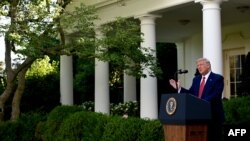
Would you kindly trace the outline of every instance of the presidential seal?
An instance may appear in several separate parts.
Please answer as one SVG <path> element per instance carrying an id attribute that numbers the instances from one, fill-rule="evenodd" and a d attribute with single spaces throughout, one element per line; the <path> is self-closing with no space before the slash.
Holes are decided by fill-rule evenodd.
<path id="1" fill-rule="evenodd" d="M 177 105 L 176 99 L 173 97 L 172 97 L 168 99 L 166 103 L 166 111 L 168 115 L 173 115 L 175 113 Z"/>

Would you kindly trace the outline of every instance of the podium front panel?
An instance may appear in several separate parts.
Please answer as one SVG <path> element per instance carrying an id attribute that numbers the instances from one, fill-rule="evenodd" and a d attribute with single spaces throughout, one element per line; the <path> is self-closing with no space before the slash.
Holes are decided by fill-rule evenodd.
<path id="1" fill-rule="evenodd" d="M 162 94 L 161 98 L 159 119 L 162 123 L 173 124 L 189 124 L 196 123 L 194 124 L 200 123 L 204 123 L 208 122 L 211 118 L 211 112 L 210 103 L 204 100 L 198 98 L 190 94 L 184 93 L 175 93 L 173 94 Z"/>

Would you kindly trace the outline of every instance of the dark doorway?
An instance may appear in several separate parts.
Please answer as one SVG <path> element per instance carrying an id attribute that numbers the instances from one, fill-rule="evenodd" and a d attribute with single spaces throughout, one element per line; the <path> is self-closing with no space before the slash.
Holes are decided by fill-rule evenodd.
<path id="1" fill-rule="evenodd" d="M 174 75 L 177 69 L 177 52 L 176 45 L 173 43 L 157 43 L 157 56 L 159 63 L 160 68 L 162 69 L 163 73 L 158 79 L 158 95 L 165 93 L 172 93 L 176 91 L 169 85 L 169 79 L 174 78 Z"/>

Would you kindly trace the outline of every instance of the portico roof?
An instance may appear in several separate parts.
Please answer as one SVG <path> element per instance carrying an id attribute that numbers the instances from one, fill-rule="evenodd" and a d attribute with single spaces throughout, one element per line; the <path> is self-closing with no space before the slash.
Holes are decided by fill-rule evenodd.
<path id="1" fill-rule="evenodd" d="M 202 33 L 202 5 L 199 3 L 195 3 L 195 0 L 179 0 L 171 1 L 163 0 L 157 1 L 157 5 L 155 0 L 82 0 L 88 4 L 92 4 L 98 2 L 97 6 L 100 8 L 98 15 L 100 15 L 103 21 L 108 21 L 113 18 L 118 16 L 136 16 L 137 13 L 144 14 L 152 14 L 161 15 L 161 18 L 156 19 L 156 42 L 179 42 L 184 40 L 188 37 L 197 33 Z M 234 24 L 240 24 L 250 22 L 250 0 L 223 0 L 221 7 L 221 23 L 223 27 L 228 26 Z M 79 6 L 81 0 L 73 0 L 72 4 L 70 4 L 68 10 L 75 6 Z M 109 7 L 110 7 L 110 11 L 106 12 Z M 145 8 L 145 13 L 143 13 L 143 8 Z M 167 6 L 163 4 L 169 3 Z M 151 2 L 152 7 L 149 6 Z M 250 35 L 243 35 L 249 37 Z M 223 28 L 222 33 L 223 35 Z M 135 8 L 138 7 L 138 9 Z"/>

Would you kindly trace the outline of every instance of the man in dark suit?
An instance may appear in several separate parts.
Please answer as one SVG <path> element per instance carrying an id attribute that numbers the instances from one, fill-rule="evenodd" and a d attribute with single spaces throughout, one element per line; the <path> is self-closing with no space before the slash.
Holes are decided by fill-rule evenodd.
<path id="1" fill-rule="evenodd" d="M 211 106 L 211 114 L 212 118 L 210 124 L 209 122 L 208 131 L 208 137 L 209 141 L 220 141 L 222 137 L 222 126 L 225 119 L 222 100 L 222 94 L 224 87 L 224 79 L 222 75 L 218 74 L 215 73 L 211 71 L 211 65 L 209 60 L 205 58 L 198 58 L 196 62 L 197 68 L 200 74 L 195 76 L 192 83 L 191 87 L 188 89 L 186 89 L 180 86 L 180 82 L 178 81 L 177 83 L 174 79 L 169 80 L 170 85 L 172 85 L 175 90 L 177 86 L 178 88 L 178 92 L 181 93 L 189 93 L 207 101 L 210 102 Z"/>

